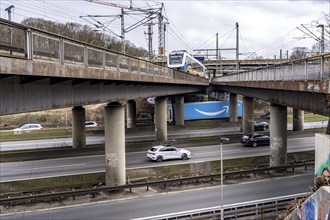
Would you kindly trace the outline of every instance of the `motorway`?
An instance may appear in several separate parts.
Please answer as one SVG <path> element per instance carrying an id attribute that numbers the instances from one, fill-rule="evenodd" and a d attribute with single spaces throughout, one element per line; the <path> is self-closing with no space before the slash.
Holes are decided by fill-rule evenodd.
<path id="1" fill-rule="evenodd" d="M 65 147 L 72 146 L 72 138 L 61 138 L 57 139 L 37 140 L 26 141 L 0 142 L 0 151 L 7 151 L 20 150 L 35 149 L 52 148 Z M 183 138 L 193 138 L 213 136 L 227 135 L 232 134 L 243 134 L 239 131 L 239 127 L 220 127 L 218 128 L 209 129 L 187 130 L 182 130 L 168 131 L 168 140 L 178 139 Z M 131 134 L 126 134 L 126 142 L 153 141 L 155 136 L 153 130 L 148 132 L 139 132 Z M 104 136 L 87 136 L 86 141 L 86 145 L 93 145 L 104 144 Z M 327 126 L 327 121 L 323 121 L 319 122 L 310 122 L 304 123 L 304 129 L 319 128 L 323 128 Z M 288 130 L 292 130 L 292 124 L 288 124 Z M 10 132 L 8 131 L 1 131 L 4 132 Z"/>
<path id="2" fill-rule="evenodd" d="M 52 148 L 65 147 L 72 146 L 72 138 L 59 138 L 57 139 L 38 140 L 22 141 L 0 142 L 0 151 L 5 151 L 35 149 Z M 184 138 L 193 138 L 213 136 L 220 135 L 237 134 L 241 134 L 238 128 L 231 127 L 233 128 L 218 128 L 210 129 L 188 130 L 177 130 L 168 134 L 168 139 L 170 140 Z M 155 139 L 154 131 L 149 131 L 145 132 L 138 132 L 131 134 L 126 135 L 126 143 L 134 142 L 149 141 L 154 141 Z M 104 136 L 86 136 L 86 145 L 95 145 L 104 144 Z"/>
<path id="3" fill-rule="evenodd" d="M 105 172 L 105 162 L 104 155 L 93 155 L 91 156 L 85 156 L 53 159 L 18 162 L 1 163 L 0 170 L 0 182 L 5 182 L 17 180 L 22 180 L 42 178 L 86 173 Z M 205 146 L 186 148 L 192 152 L 192 159 L 184 161 L 180 160 L 170 161 L 165 161 L 161 163 L 150 161 L 146 158 L 146 152 L 134 152 L 126 154 L 126 165 L 127 169 L 134 168 L 141 168 L 170 165 L 184 163 L 194 163 L 208 161 L 219 160 L 220 156 L 220 149 L 219 145 L 211 145 Z M 254 156 L 270 155 L 270 146 L 261 146 L 256 148 L 243 146 L 239 143 L 234 143 L 232 144 L 225 144 L 223 148 L 223 153 L 224 159 L 240 158 Z M 310 151 L 315 149 L 315 137 L 303 137 L 301 138 L 296 138 L 288 139 L 288 153 L 293 152 Z"/>
<path id="4" fill-rule="evenodd" d="M 205 188 L 185 190 L 177 192 L 172 192 L 145 194 L 144 196 L 134 196 L 130 198 L 108 201 L 101 201 L 89 203 L 69 205 L 62 207 L 45 208 L 40 210 L 32 207 L 26 207 L 23 212 L 19 212 L 12 214 L 0 214 L 1 220 L 22 219 L 20 220 L 68 219 L 72 220 L 76 219 L 87 220 L 94 219 L 121 220 L 147 217 L 151 217 L 163 214 L 172 213 L 218 206 L 220 205 L 220 195 L 221 191 L 219 186 L 214 186 Z M 300 175 L 300 176 L 276 178 L 232 185 L 225 185 L 223 189 L 224 193 L 224 206 L 232 204 L 294 194 L 309 192 L 309 186 L 313 184 L 314 175 Z"/>

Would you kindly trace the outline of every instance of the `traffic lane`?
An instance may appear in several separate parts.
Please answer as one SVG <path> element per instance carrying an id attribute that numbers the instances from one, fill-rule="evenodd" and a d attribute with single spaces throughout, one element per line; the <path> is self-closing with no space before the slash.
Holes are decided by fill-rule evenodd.
<path id="1" fill-rule="evenodd" d="M 220 201 L 221 191 L 219 186 L 211 187 L 189 190 L 185 190 L 176 192 L 158 193 L 152 195 L 129 199 L 123 199 L 116 201 L 108 201 L 96 203 L 89 203 L 81 205 L 77 205 L 54 209 L 29 212 L 28 210 L 23 213 L 18 213 L 10 215 L 0 215 L 2 220 L 17 219 L 22 219 L 26 220 L 31 219 L 132 219 L 186 211 L 212 207 L 220 205 Z M 263 199 L 301 193 L 305 193 L 309 191 L 309 186 L 313 184 L 314 175 L 300 175 L 301 176 L 275 178 L 233 185 L 224 185 L 223 191 L 224 195 L 223 205 L 227 205 Z"/>
<path id="2" fill-rule="evenodd" d="M 56 139 L 38 140 L 18 141 L 4 142 L 0 142 L 0 151 L 20 150 L 35 149 L 52 148 L 67 147 L 72 146 L 72 138 L 60 138 Z M 232 134 L 239 133 L 239 128 L 215 128 L 213 129 L 187 130 L 180 131 L 176 130 L 175 132 L 169 130 L 168 137 L 170 139 L 192 138 L 195 137 L 204 137 L 217 135 Z M 154 133 L 146 131 L 150 134 L 141 133 L 127 134 L 125 138 L 126 142 L 154 141 L 155 137 Z M 104 144 L 104 136 L 86 136 L 86 145 L 95 145 Z"/>
<path id="3" fill-rule="evenodd" d="M 4 163 L 0 163 L 0 182 L 12 181 L 42 178 L 51 177 L 63 176 L 68 175 L 74 175 L 87 173 L 104 172 L 105 170 L 105 159 L 104 155 L 77 157 L 53 159 L 41 160 L 18 162 Z"/>
<path id="4" fill-rule="evenodd" d="M 64 158 L 20 162 L 2 163 L 0 165 L 0 182 L 29 179 L 42 178 L 67 175 L 72 175 L 84 173 L 99 172 L 105 172 L 105 160 L 104 155 L 93 155 L 89 156 Z M 217 160 L 220 159 L 220 145 L 210 145 L 208 146 L 185 148 L 192 152 L 192 158 L 186 161 L 178 160 L 165 161 L 161 163 L 150 161 L 146 156 L 146 152 L 142 152 L 126 153 L 126 166 L 128 169 L 132 169 L 172 165 L 186 163 L 194 163 Z M 223 147 L 223 153 L 224 159 L 228 159 L 248 157 L 267 155 L 270 154 L 270 146 L 250 147 L 245 147 L 238 143 L 233 144 L 225 144 Z M 315 150 L 315 142 L 314 137 L 305 137 L 303 138 L 288 139 L 288 152 Z"/>
<path id="5" fill-rule="evenodd" d="M 58 138 L 60 139 L 38 140 L 24 141 L 4 142 L 0 142 L 0 151 L 18 150 L 27 149 L 35 149 L 50 148 L 67 147 L 72 146 L 72 138 Z M 211 136 L 220 135 L 239 134 L 243 133 L 239 131 L 239 127 L 231 127 L 229 128 L 214 128 L 210 129 L 188 130 L 184 130 L 168 131 L 168 139 L 172 139 L 204 137 Z M 136 133 L 134 134 L 127 134 L 125 138 L 126 142 L 151 141 L 155 141 L 153 132 L 149 134 L 141 133 Z M 86 144 L 91 145 L 104 144 L 104 136 L 87 136 L 86 139 Z M 327 126 L 327 121 L 322 122 L 310 122 L 304 123 L 304 129 L 315 128 L 321 128 Z M 288 124 L 288 130 L 292 130 L 292 124 Z"/>

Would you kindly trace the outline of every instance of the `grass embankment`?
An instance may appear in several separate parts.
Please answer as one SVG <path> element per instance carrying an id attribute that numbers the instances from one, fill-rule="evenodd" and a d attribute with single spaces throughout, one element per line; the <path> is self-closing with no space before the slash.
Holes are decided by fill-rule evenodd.
<path id="1" fill-rule="evenodd" d="M 11 141 L 31 140 L 42 139 L 63 138 L 68 137 L 72 137 L 72 131 L 69 127 L 66 131 L 63 127 L 58 128 L 45 128 L 39 131 L 23 132 L 15 135 L 13 131 L 0 131 L 0 142 Z M 222 126 L 233 126 L 233 123 L 227 123 L 227 120 L 202 120 L 198 121 L 187 121 L 184 126 L 189 129 L 190 128 L 199 129 L 212 128 Z M 314 114 L 304 114 L 304 122 L 308 122 L 327 121 L 330 118 L 325 116 Z M 94 134 L 98 134 L 101 132 L 100 128 L 86 128 L 87 135 L 94 133 Z M 288 123 L 292 123 L 293 119 L 292 120 L 292 115 L 288 115 Z M 34 121 L 30 114 L 29 120 L 23 120 L 26 121 Z M 236 126 L 240 126 L 238 122 Z"/>
<path id="2" fill-rule="evenodd" d="M 72 135 L 72 130 L 70 129 L 66 130 L 62 128 L 63 129 L 46 129 L 34 131 L 26 132 L 21 132 L 19 133 L 11 131 L 4 131 L 0 132 L 0 141 L 13 141 L 28 140 L 45 139 L 60 138 L 71 137 Z"/>
<path id="3" fill-rule="evenodd" d="M 66 129 L 62 128 L 48 128 L 50 129 L 46 129 L 26 132 L 19 132 L 19 133 L 11 131 L 1 131 L 0 134 L 0 142 L 13 141 L 33 140 L 44 139 L 66 138 L 72 137 L 72 129 L 70 128 Z M 87 135 L 92 134 L 96 134 L 100 132 L 98 128 L 86 128 L 86 131 Z"/>
<path id="4" fill-rule="evenodd" d="M 321 115 L 315 114 L 304 114 L 304 122 L 312 122 L 325 121 L 329 120 L 329 117 Z M 288 123 L 292 123 L 293 121 L 293 117 L 292 115 L 288 115 Z"/>

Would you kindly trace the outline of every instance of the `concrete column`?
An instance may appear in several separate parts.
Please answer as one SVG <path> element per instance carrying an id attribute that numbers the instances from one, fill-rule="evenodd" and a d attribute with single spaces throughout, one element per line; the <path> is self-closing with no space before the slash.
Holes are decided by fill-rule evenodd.
<path id="1" fill-rule="evenodd" d="M 73 144 L 73 148 L 81 148 L 86 147 L 86 137 L 85 118 L 85 109 L 81 106 L 77 106 L 72 109 L 72 134 Z"/>
<path id="2" fill-rule="evenodd" d="M 176 108 L 175 117 L 175 122 L 177 126 L 184 126 L 184 96 L 182 95 L 180 96 L 176 96 L 175 99 Z"/>
<path id="3" fill-rule="evenodd" d="M 303 131 L 304 129 L 304 111 L 300 110 L 294 108 L 293 111 L 293 131 Z"/>
<path id="4" fill-rule="evenodd" d="M 162 142 L 167 141 L 167 98 L 165 97 L 156 97 L 155 102 L 155 141 L 158 142 Z"/>
<path id="5" fill-rule="evenodd" d="M 254 99 L 249 97 L 244 97 L 243 100 L 243 134 L 250 134 L 254 133 Z"/>
<path id="6" fill-rule="evenodd" d="M 126 107 L 127 119 L 127 128 L 135 128 L 136 126 L 136 104 L 135 100 L 128 100 L 127 103 Z"/>
<path id="7" fill-rule="evenodd" d="M 106 177 L 106 186 L 109 187 L 117 186 L 126 184 L 126 170 L 125 147 L 125 115 L 124 106 L 117 102 L 113 102 L 108 104 L 105 108 L 104 115 L 104 121 L 105 143 L 105 155 Z"/>
<path id="8" fill-rule="evenodd" d="M 233 122 L 234 123 L 238 122 L 238 95 L 233 93 L 230 93 L 230 117 L 229 122 Z"/>
<path id="9" fill-rule="evenodd" d="M 287 108 L 288 107 L 275 104 L 271 104 L 270 107 L 270 116 L 271 114 L 270 121 L 270 166 L 277 166 L 286 165 L 287 163 Z"/>

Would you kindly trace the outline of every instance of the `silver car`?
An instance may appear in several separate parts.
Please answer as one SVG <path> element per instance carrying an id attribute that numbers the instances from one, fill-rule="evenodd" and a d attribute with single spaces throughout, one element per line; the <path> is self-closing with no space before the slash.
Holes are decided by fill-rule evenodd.
<path id="1" fill-rule="evenodd" d="M 177 148 L 172 146 L 168 146 L 158 145 L 156 146 L 151 147 L 151 148 L 147 153 L 147 157 L 151 160 L 159 162 L 162 162 L 163 160 L 176 159 L 180 159 L 184 160 L 192 158 L 191 157 L 191 152 L 187 150 L 181 148 Z"/>
<path id="2" fill-rule="evenodd" d="M 13 128 L 14 134 L 19 134 L 23 132 L 29 132 L 35 130 L 41 130 L 43 127 L 39 124 L 26 124 L 18 128 L 14 129 Z"/>

